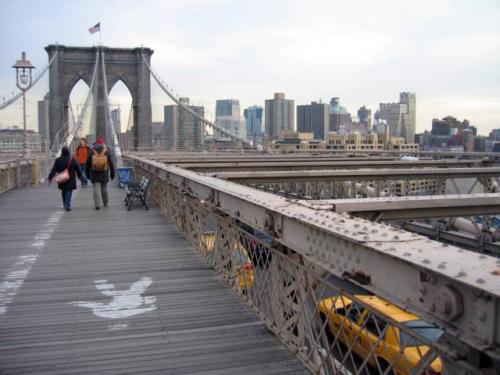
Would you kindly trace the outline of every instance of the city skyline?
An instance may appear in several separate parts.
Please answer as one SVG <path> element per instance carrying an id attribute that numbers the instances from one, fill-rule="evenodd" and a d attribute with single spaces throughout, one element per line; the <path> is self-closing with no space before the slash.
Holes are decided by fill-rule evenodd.
<path id="1" fill-rule="evenodd" d="M 500 63 L 500 26 L 494 21 L 500 19 L 500 4 L 493 1 L 482 1 L 473 4 L 463 1 L 420 2 L 416 4 L 394 1 L 349 3 L 317 1 L 314 7 L 298 2 L 282 2 L 230 3 L 222 0 L 184 1 L 134 3 L 130 2 L 106 2 L 88 1 L 84 8 L 58 1 L 41 4 L 34 2 L 23 8 L 23 28 L 19 27 L 18 15 L 20 4 L 2 2 L 0 46 L 0 97 L 9 96 L 14 88 L 14 76 L 11 66 L 23 49 L 34 64 L 39 69 L 48 61 L 43 47 L 56 41 L 69 45 L 94 45 L 99 39 L 88 34 L 88 27 L 101 22 L 103 44 L 111 46 L 147 46 L 155 50 L 152 60 L 153 67 L 180 96 L 189 96 L 194 104 L 202 100 L 213 114 L 217 98 L 238 98 L 242 108 L 263 104 L 275 92 L 284 92 L 299 105 L 338 95 L 352 114 L 363 104 L 375 111 L 380 103 L 391 102 L 397 93 L 405 91 L 414 92 L 418 98 L 416 133 L 431 129 L 432 118 L 442 118 L 448 115 L 468 120 L 477 127 L 480 134 L 487 135 L 491 129 L 500 127 L 500 78 L 496 68 Z M 163 107 L 172 103 L 152 84 L 153 121 L 162 121 Z M 120 103 L 120 95 L 113 100 Z"/>

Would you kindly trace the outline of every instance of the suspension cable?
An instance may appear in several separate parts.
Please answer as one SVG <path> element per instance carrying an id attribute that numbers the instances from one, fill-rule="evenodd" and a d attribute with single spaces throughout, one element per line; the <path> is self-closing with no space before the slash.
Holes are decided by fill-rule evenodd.
<path id="1" fill-rule="evenodd" d="M 250 147 L 255 148 L 255 146 L 248 140 L 237 136 L 225 129 L 208 120 L 201 116 L 183 103 L 178 100 L 176 96 L 171 93 L 163 84 L 158 76 L 154 72 L 151 68 L 144 55 L 145 54 L 141 54 L 143 60 L 150 73 L 158 84 L 162 89 L 174 102 L 185 110 L 190 114 L 199 120 L 216 130 L 229 137 L 233 140 L 240 141 L 246 145 Z"/>
<path id="2" fill-rule="evenodd" d="M 44 68 L 40 71 L 33 81 L 31 85 L 26 89 L 26 92 L 36 85 L 36 84 L 42 77 L 44 75 L 55 60 L 58 54 L 58 53 L 57 49 L 56 51 L 50 60 L 48 64 L 46 64 Z M 9 99 L 6 100 L 2 103 L 0 103 L 0 110 L 4 109 L 21 97 L 22 97 L 22 92 L 19 92 L 13 96 Z"/>
<path id="3" fill-rule="evenodd" d="M 113 152 L 114 152 L 118 167 L 122 167 L 122 154 L 118 139 L 111 114 L 110 107 L 108 91 L 107 83 L 107 79 L 105 65 L 105 55 L 103 50 L 102 53 L 102 64 L 104 87 L 104 94 L 106 117 L 106 121 L 111 129 L 112 138 L 113 140 Z"/>

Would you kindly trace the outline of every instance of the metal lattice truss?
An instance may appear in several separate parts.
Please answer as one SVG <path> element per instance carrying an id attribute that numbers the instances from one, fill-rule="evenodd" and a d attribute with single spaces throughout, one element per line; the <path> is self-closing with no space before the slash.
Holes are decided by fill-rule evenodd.
<path id="1" fill-rule="evenodd" d="M 152 178 L 152 196 L 161 209 L 221 276 L 262 319 L 273 332 L 315 373 L 366 373 L 368 368 L 383 373 L 464 373 L 466 368 L 473 373 L 481 373 L 479 359 L 474 364 L 474 358 L 487 357 L 490 364 L 498 365 L 500 357 L 500 262 L 497 258 L 472 252 L 427 238 L 392 226 L 306 205 L 295 200 L 182 168 L 127 154 L 127 161 L 135 166 L 137 172 Z M 441 328 L 445 333 L 437 341 L 425 333 L 426 328 L 414 329 L 409 323 L 385 313 L 376 304 L 388 305 L 379 298 L 414 314 L 412 319 L 420 319 L 431 329 Z M 346 284 L 363 289 L 352 291 Z"/>

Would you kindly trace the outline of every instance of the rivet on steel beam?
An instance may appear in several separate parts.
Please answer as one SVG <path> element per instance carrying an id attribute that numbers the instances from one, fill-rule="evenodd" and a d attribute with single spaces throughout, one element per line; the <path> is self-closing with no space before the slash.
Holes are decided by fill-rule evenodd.
<path id="1" fill-rule="evenodd" d="M 456 276 L 455 274 L 455 278 L 463 277 L 467 275 L 465 271 L 461 270 L 461 272 L 460 270 Z"/>
<path id="2" fill-rule="evenodd" d="M 483 279 L 483 278 L 479 278 L 475 281 L 479 284 L 483 284 L 487 282 Z"/>
<path id="3" fill-rule="evenodd" d="M 429 259 L 424 259 L 423 262 L 425 264 L 430 264 L 431 263 Z"/>

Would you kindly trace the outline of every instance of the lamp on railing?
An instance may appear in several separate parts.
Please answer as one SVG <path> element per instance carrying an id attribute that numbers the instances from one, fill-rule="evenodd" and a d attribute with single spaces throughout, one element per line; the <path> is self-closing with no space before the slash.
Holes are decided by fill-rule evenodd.
<path id="1" fill-rule="evenodd" d="M 23 136 L 23 158 L 28 158 L 29 154 L 29 150 L 27 133 L 26 120 L 26 101 L 25 94 L 27 90 L 31 87 L 32 83 L 32 71 L 35 67 L 31 63 L 30 61 L 26 59 L 26 53 L 22 52 L 21 59 L 16 62 L 12 67 L 16 69 L 16 86 L 21 90 L 23 99 L 23 127 L 24 131 Z"/>

